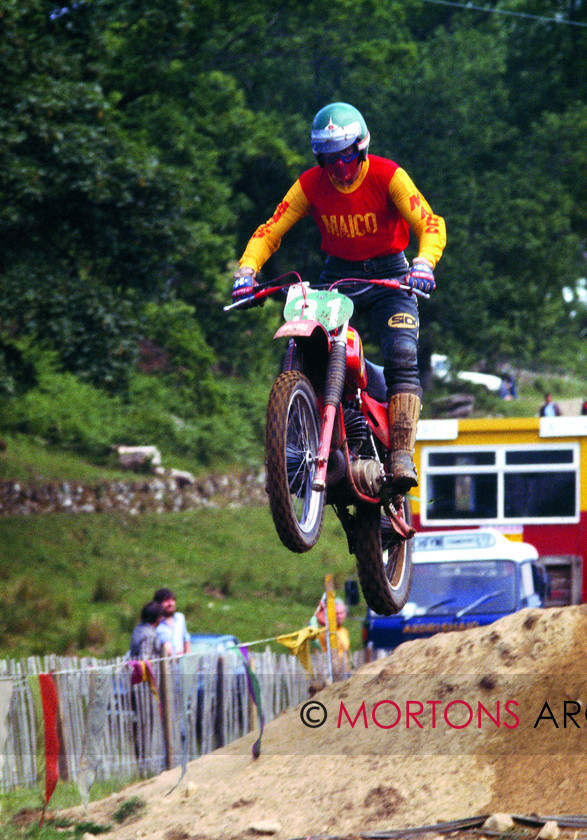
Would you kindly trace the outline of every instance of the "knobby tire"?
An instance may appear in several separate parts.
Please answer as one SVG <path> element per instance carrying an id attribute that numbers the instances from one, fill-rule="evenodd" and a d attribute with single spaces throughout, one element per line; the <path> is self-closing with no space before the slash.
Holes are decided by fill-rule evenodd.
<path id="1" fill-rule="evenodd" d="M 366 603 L 375 612 L 381 615 L 391 615 L 400 611 L 407 601 L 411 586 L 413 570 L 412 561 L 412 540 L 402 540 L 391 527 L 388 518 L 382 515 L 380 506 L 367 504 L 357 505 L 355 529 L 355 552 L 359 579 Z M 408 524 L 412 523 L 408 501 L 404 500 L 400 513 Z"/>
<path id="2" fill-rule="evenodd" d="M 298 370 L 283 372 L 275 381 L 268 402 L 265 437 L 267 474 L 267 488 L 272 516 L 277 533 L 283 544 L 290 550 L 297 553 L 304 553 L 315 545 L 321 533 L 325 507 L 325 493 L 311 489 L 316 469 L 316 458 L 319 444 L 320 424 L 316 395 L 308 379 Z"/>

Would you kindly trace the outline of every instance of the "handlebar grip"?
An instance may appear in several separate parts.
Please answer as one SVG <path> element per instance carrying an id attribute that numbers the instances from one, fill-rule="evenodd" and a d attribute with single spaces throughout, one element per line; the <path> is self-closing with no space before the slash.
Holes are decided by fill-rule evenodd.
<path id="1" fill-rule="evenodd" d="M 282 285 L 277 286 L 264 284 L 263 286 L 259 285 L 254 287 L 256 290 L 253 294 L 233 302 L 223 307 L 223 311 L 228 311 L 237 308 L 246 308 L 245 304 L 250 308 L 253 304 L 262 305 L 265 299 L 283 289 Z"/>
<path id="2" fill-rule="evenodd" d="M 425 299 L 430 299 L 430 294 L 419 290 L 414 288 L 407 284 L 400 284 L 400 289 L 405 290 L 418 297 L 421 297 Z"/>

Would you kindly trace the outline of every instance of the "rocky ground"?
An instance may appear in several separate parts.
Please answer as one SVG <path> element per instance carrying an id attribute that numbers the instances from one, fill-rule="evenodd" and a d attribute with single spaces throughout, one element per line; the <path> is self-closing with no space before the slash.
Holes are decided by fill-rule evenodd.
<path id="1" fill-rule="evenodd" d="M 327 712 L 325 724 L 314 729 L 303 724 L 300 706 L 283 714 L 264 729 L 260 758 L 250 757 L 254 734 L 190 764 L 182 781 L 178 769 L 128 788 L 104 800 L 72 810 L 69 815 L 113 828 L 103 836 L 117 840 L 232 840 L 272 834 L 275 838 L 343 837 L 352 838 L 496 812 L 543 816 L 578 815 L 587 811 L 586 708 L 587 699 L 587 605 L 545 610 L 525 610 L 487 627 L 405 643 L 390 656 L 364 666 L 345 681 L 333 684 L 308 699 L 314 705 L 303 710 L 312 724 Z M 587 836 L 587 828 L 563 828 L 563 837 L 572 840 Z M 131 816 L 118 825 L 115 814 L 126 807 Z M 444 832 L 437 830 L 425 834 L 435 840 Z M 539 829 L 533 829 L 526 836 L 536 838 Z"/>

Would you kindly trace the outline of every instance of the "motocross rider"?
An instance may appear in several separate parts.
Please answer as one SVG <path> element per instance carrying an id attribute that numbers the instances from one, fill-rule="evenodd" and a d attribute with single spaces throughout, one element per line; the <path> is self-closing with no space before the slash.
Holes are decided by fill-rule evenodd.
<path id="1" fill-rule="evenodd" d="M 339 279 L 347 277 L 370 279 L 408 276 L 406 282 L 411 287 L 429 294 L 436 288 L 433 270 L 441 255 L 446 241 L 444 218 L 435 214 L 405 171 L 389 159 L 368 155 L 370 135 L 361 112 L 349 104 L 337 102 L 326 106 L 317 113 L 311 126 L 311 143 L 318 165 L 304 172 L 287 193 L 269 220 L 257 228 L 247 245 L 234 275 L 232 297 L 235 302 L 253 293 L 257 273 L 279 246 L 283 235 L 300 219 L 311 214 L 322 235 L 322 249 L 328 254 L 319 283 L 327 286 Z M 406 291 L 367 286 L 349 294 L 356 306 L 367 313 L 371 327 L 381 346 L 389 407 L 392 455 L 388 467 L 392 484 L 401 493 L 417 485 L 413 454 L 422 393 L 417 362 L 419 320 L 416 297 Z M 410 267 L 404 253 L 408 244 L 410 227 L 418 238 L 419 250 Z"/>

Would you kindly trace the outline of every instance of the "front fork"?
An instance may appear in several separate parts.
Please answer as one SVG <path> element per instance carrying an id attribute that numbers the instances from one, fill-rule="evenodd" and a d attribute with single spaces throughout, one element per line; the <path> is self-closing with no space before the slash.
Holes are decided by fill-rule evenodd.
<path id="1" fill-rule="evenodd" d="M 326 476 L 334 427 L 338 410 L 342 397 L 346 373 L 346 346 L 348 321 L 340 329 L 333 340 L 328 361 L 322 418 L 320 440 L 316 461 L 316 470 L 311 488 L 316 491 L 324 492 L 326 488 Z"/>

